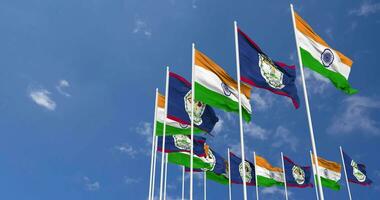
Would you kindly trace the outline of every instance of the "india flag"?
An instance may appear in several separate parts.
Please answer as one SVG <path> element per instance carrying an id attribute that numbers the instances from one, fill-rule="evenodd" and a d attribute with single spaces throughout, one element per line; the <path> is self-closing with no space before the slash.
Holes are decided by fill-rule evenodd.
<path id="1" fill-rule="evenodd" d="M 158 136 L 162 136 L 163 134 L 163 124 L 165 117 L 165 97 L 164 95 L 158 94 L 157 104 L 156 119 L 156 135 Z M 189 125 L 183 124 L 180 123 L 175 121 L 168 118 L 166 118 L 166 131 L 165 135 L 173 135 L 177 134 L 190 135 L 191 133 L 191 129 Z M 200 133 L 203 131 L 198 128 L 194 127 L 194 133 Z"/>
<path id="2" fill-rule="evenodd" d="M 298 14 L 294 12 L 294 17 L 296 28 L 296 39 L 298 43 L 300 50 L 301 57 L 303 65 L 318 73 L 327 78 L 332 82 L 335 87 L 343 91 L 347 94 L 352 94 L 357 93 L 357 90 L 352 88 L 349 83 L 348 80 L 352 65 L 353 61 L 340 52 L 332 48 L 318 35 L 314 31 L 311 26 L 308 25 Z"/>
<path id="3" fill-rule="evenodd" d="M 236 81 L 227 74 L 226 71 L 205 55 L 201 52 L 195 49 L 195 99 L 205 103 L 205 104 L 224 110 L 228 112 L 239 112 L 238 86 Z M 247 85 L 241 84 L 241 93 L 242 111 L 243 117 L 246 121 L 250 121 L 252 111 L 249 98 L 250 98 L 250 89 Z"/>
<path id="4" fill-rule="evenodd" d="M 322 186 L 327 187 L 334 190 L 340 190 L 340 184 L 338 183 L 341 177 L 341 165 L 338 163 L 331 161 L 326 160 L 322 158 L 318 157 L 318 173 L 321 179 Z M 314 162 L 314 158 L 313 160 L 313 164 L 314 172 L 316 168 Z M 316 180 L 318 180 L 317 178 L 316 176 Z"/>
<path id="5" fill-rule="evenodd" d="M 255 167 L 258 185 L 258 186 L 269 187 L 277 185 L 278 186 L 283 186 L 284 184 L 284 174 L 282 169 L 278 167 L 273 167 L 265 158 L 256 155 L 256 165 Z"/>

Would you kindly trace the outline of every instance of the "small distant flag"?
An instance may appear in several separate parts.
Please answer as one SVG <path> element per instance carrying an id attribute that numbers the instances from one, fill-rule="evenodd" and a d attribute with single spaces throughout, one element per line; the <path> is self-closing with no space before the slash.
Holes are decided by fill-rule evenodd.
<path id="1" fill-rule="evenodd" d="M 255 182 L 255 169 L 254 165 L 250 162 L 246 160 L 244 161 L 246 162 L 242 163 L 242 159 L 237 156 L 231 152 L 230 153 L 230 157 L 231 183 L 236 184 L 243 184 L 243 180 L 245 180 L 246 184 L 247 185 L 252 186 L 256 185 Z M 243 171 L 245 168 L 246 174 L 245 172 L 246 177 L 243 177 Z"/>
<path id="2" fill-rule="evenodd" d="M 221 67 L 201 52 L 195 49 L 195 91 L 195 99 L 205 103 L 208 105 L 224 110 L 228 112 L 239 112 L 239 99 L 238 86 L 236 81 Z M 242 93 L 241 97 L 242 107 L 242 114 L 245 121 L 250 121 L 252 111 L 250 103 L 250 88 L 246 85 L 242 85 L 241 88 Z"/>
<path id="3" fill-rule="evenodd" d="M 340 187 L 339 181 L 341 178 L 341 165 L 338 163 L 331 161 L 318 157 L 318 173 L 321 179 L 322 185 L 323 186 L 329 188 L 333 190 L 340 190 L 341 185 Z M 313 168 L 316 169 L 314 162 L 314 158 L 313 161 Z M 318 184 L 318 178 L 316 177 L 317 182 Z"/>
<path id="4" fill-rule="evenodd" d="M 290 97 L 296 109 L 299 107 L 299 98 L 297 93 L 297 89 L 295 83 L 296 79 L 296 75 L 295 66 L 289 66 L 283 63 L 274 61 L 260 49 L 260 47 L 242 31 L 238 27 L 238 36 L 239 52 L 241 76 L 241 81 L 254 87 L 266 89 L 276 94 L 285 96 Z"/>
<path id="5" fill-rule="evenodd" d="M 189 135 L 191 134 L 191 130 L 190 126 L 186 124 L 182 124 L 176 121 L 166 118 L 166 131 L 165 135 L 184 134 Z M 163 132 L 163 124 L 165 117 L 164 106 L 165 108 L 165 98 L 162 94 L 158 94 L 157 106 L 156 121 L 156 135 L 158 136 L 162 136 Z M 199 133 L 203 132 L 203 131 L 196 127 L 194 127 L 194 133 Z"/>
<path id="6" fill-rule="evenodd" d="M 172 120 L 176 121 L 182 124 L 190 125 L 191 121 L 190 117 L 191 117 L 192 96 L 191 83 L 184 78 L 177 74 L 170 72 L 169 77 L 169 90 L 168 113 L 167 117 Z M 214 111 L 211 107 L 200 101 L 194 100 L 194 125 L 199 128 L 206 132 L 210 133 L 218 121 L 219 120 Z"/>
<path id="7" fill-rule="evenodd" d="M 190 153 L 191 149 L 191 140 L 190 136 L 186 135 L 173 135 L 171 136 L 166 136 L 165 139 L 165 153 L 180 152 L 186 152 Z M 204 148 L 206 138 L 199 136 L 194 136 L 194 144 L 193 142 L 194 154 L 195 154 L 199 156 L 205 156 L 205 154 Z M 158 151 L 162 152 L 162 142 L 163 138 L 162 136 L 158 136 L 157 149 Z"/>
<path id="8" fill-rule="evenodd" d="M 260 156 L 256 155 L 256 170 L 257 176 L 258 186 L 269 187 L 277 185 L 278 186 L 284 186 L 284 174 L 282 169 L 278 167 L 274 167 L 264 158 Z"/>
<path id="9" fill-rule="evenodd" d="M 329 79 L 333 84 L 337 88 L 341 90 L 347 94 L 353 94 L 357 93 L 357 90 L 351 87 L 348 81 L 349 76 L 353 62 L 352 60 L 340 52 L 332 48 L 316 33 L 314 31 L 310 25 L 305 21 L 294 11 L 295 24 L 296 28 L 296 37 L 300 50 L 301 57 L 303 65 L 325 77 Z"/>
<path id="10" fill-rule="evenodd" d="M 372 180 L 369 179 L 366 172 L 366 168 L 365 165 L 357 163 L 349 156 L 344 152 L 343 151 L 344 162 L 347 174 L 348 181 L 352 183 L 368 186 L 372 184 Z"/>
<path id="11" fill-rule="evenodd" d="M 296 164 L 290 159 L 288 157 L 284 156 L 284 164 L 286 180 L 287 187 L 295 187 L 302 188 L 309 187 L 313 187 L 313 184 L 310 183 L 311 171 L 311 167 L 309 166 L 300 166 Z"/>

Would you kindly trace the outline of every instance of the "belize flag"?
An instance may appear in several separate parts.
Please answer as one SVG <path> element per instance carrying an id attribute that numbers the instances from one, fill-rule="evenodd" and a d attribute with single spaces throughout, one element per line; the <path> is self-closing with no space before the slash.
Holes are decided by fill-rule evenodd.
<path id="1" fill-rule="evenodd" d="M 255 169 L 254 165 L 250 162 L 246 160 L 244 163 L 244 165 L 242 163 L 242 159 L 238 157 L 234 154 L 231 151 L 230 154 L 230 167 L 231 173 L 230 171 L 231 177 L 231 183 L 238 184 L 243 184 L 243 165 L 244 167 L 246 172 L 246 175 L 244 180 L 246 181 L 246 185 L 252 186 L 256 185 L 255 182 Z"/>
<path id="2" fill-rule="evenodd" d="M 171 136 L 166 136 L 165 139 L 165 153 L 180 152 L 189 152 L 190 154 L 191 148 L 191 140 L 190 136 L 186 135 L 173 135 Z M 194 141 L 193 145 L 194 149 L 194 154 L 200 156 L 205 156 L 205 138 L 200 136 L 195 136 L 194 134 Z M 162 152 L 162 148 L 163 138 L 162 136 L 158 136 L 157 145 L 157 151 Z"/>
<path id="3" fill-rule="evenodd" d="M 346 169 L 348 181 L 352 183 L 368 186 L 372 184 L 372 182 L 367 176 L 366 169 L 365 165 L 357 163 L 349 156 L 344 152 L 342 150 L 344 159 L 344 164 Z"/>
<path id="4" fill-rule="evenodd" d="M 302 188 L 309 187 L 313 187 L 313 184 L 310 183 L 311 173 L 311 168 L 312 167 L 308 166 L 303 167 L 296 164 L 291 160 L 287 157 L 285 156 L 283 157 L 284 161 L 284 166 L 285 170 L 286 182 L 288 187 L 295 187 Z"/>
<path id="5" fill-rule="evenodd" d="M 239 55 L 240 61 L 241 81 L 251 86 L 266 89 L 276 94 L 285 96 L 290 97 L 296 109 L 299 107 L 299 98 L 297 93 L 297 89 L 295 83 L 296 79 L 296 75 L 295 66 L 289 66 L 285 64 L 280 62 L 272 61 L 260 48 L 260 47 L 243 32 L 238 28 L 238 35 Z"/>
<path id="6" fill-rule="evenodd" d="M 169 88 L 168 105 L 167 118 L 178 122 L 187 125 L 191 125 L 191 105 L 192 101 L 191 98 L 192 96 L 191 83 L 184 78 L 177 74 L 170 72 L 169 77 Z M 211 107 L 199 101 L 195 100 L 194 103 L 194 125 L 199 128 L 206 132 L 210 133 L 218 121 L 219 120 L 214 111 Z"/>

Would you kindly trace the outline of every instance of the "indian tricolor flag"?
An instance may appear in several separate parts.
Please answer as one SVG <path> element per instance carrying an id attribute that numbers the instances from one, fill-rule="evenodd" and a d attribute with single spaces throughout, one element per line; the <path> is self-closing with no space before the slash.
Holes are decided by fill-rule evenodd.
<path id="1" fill-rule="evenodd" d="M 239 112 L 238 94 L 238 87 L 237 83 L 227 72 L 204 54 L 196 49 L 195 52 L 195 99 L 203 102 L 208 105 L 224 110 L 228 112 Z M 249 98 L 250 98 L 250 87 L 244 84 L 241 84 L 241 91 L 242 113 L 243 117 L 246 121 L 250 121 L 252 111 Z"/>
<path id="2" fill-rule="evenodd" d="M 278 167 L 273 167 L 265 158 L 256 155 L 256 163 L 255 167 L 258 185 L 258 186 L 269 187 L 277 185 L 275 186 L 283 186 L 284 184 L 284 174 L 282 169 Z"/>
<path id="3" fill-rule="evenodd" d="M 353 61 L 340 52 L 330 47 L 301 17 L 294 11 L 294 19 L 296 28 L 295 32 L 300 51 L 302 62 L 304 66 L 309 68 L 314 71 L 329 79 L 333 83 L 335 87 L 343 91 L 347 94 L 352 94 L 357 93 L 357 90 L 352 88 L 349 83 L 348 80 L 352 65 Z"/>
<path id="4" fill-rule="evenodd" d="M 327 187 L 334 190 L 340 190 L 340 184 L 338 183 L 341 177 L 341 165 L 338 163 L 331 161 L 318 157 L 318 173 L 321 179 L 322 185 L 322 186 Z M 316 170 L 315 164 L 313 158 L 313 166 L 315 172 Z M 318 180 L 317 176 L 315 180 Z"/>
<path id="5" fill-rule="evenodd" d="M 163 125 L 165 117 L 165 96 L 158 93 L 157 101 L 156 120 L 156 135 L 158 136 L 162 136 L 163 134 Z M 180 123 L 175 121 L 168 118 L 166 118 L 166 131 L 165 135 L 173 135 L 177 134 L 190 135 L 191 133 L 191 129 L 189 125 L 183 124 Z M 194 127 L 194 133 L 200 133 L 203 131 L 198 128 Z"/>

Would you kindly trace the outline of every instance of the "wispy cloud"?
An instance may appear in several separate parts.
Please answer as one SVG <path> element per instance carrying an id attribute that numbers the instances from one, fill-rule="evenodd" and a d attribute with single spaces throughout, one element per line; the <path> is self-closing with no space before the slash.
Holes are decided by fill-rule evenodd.
<path id="1" fill-rule="evenodd" d="M 89 191 L 96 191 L 100 189 L 100 183 L 97 181 L 92 181 L 89 177 L 85 176 L 84 178 L 83 176 L 83 180 L 85 185 L 85 189 Z"/>
<path id="2" fill-rule="evenodd" d="M 151 144 L 152 140 L 153 129 L 152 126 L 153 126 L 152 123 L 146 122 L 140 122 L 138 126 L 135 128 L 135 132 L 141 135 L 147 139 L 148 143 L 148 145 Z"/>
<path id="3" fill-rule="evenodd" d="M 223 130 L 224 120 L 220 118 L 218 122 L 216 124 L 212 132 L 216 134 L 214 135 L 218 135 L 220 132 L 221 134 L 222 128 Z"/>
<path id="4" fill-rule="evenodd" d="M 128 184 L 135 184 L 140 183 L 142 179 L 140 178 L 125 177 L 124 180 L 125 183 Z"/>
<path id="5" fill-rule="evenodd" d="M 304 69 L 304 75 L 306 80 L 306 84 L 308 89 L 308 91 L 310 91 L 314 94 L 324 94 L 328 88 L 332 85 L 328 79 L 324 77 L 319 74 L 308 69 Z M 302 81 L 301 76 L 300 74 L 297 78 L 297 82 L 298 82 L 301 88 L 302 85 Z"/>
<path id="6" fill-rule="evenodd" d="M 274 100 L 273 96 L 270 96 L 274 94 L 271 94 L 267 91 L 266 91 L 259 89 L 260 90 L 256 90 L 251 96 L 251 104 L 254 105 L 253 110 L 256 111 L 265 111 L 271 107 L 273 106 Z"/>
<path id="7" fill-rule="evenodd" d="M 152 33 L 146 22 L 147 21 L 145 21 L 141 19 L 136 19 L 135 22 L 135 24 L 132 32 L 135 34 L 142 34 L 147 37 L 150 38 L 152 35 Z"/>
<path id="8" fill-rule="evenodd" d="M 56 109 L 56 105 L 55 101 L 52 100 L 50 96 L 51 93 L 48 90 L 41 88 L 37 89 L 30 89 L 29 92 L 29 97 L 38 105 L 47 109 L 48 110 L 53 111 Z"/>
<path id="9" fill-rule="evenodd" d="M 269 131 L 263 128 L 258 125 L 253 123 L 248 123 L 250 124 L 244 124 L 244 133 L 248 134 L 247 135 L 252 137 L 256 139 L 265 140 L 267 139 L 270 133 Z"/>
<path id="10" fill-rule="evenodd" d="M 132 158 L 135 158 L 136 154 L 138 154 L 138 151 L 132 146 L 128 144 L 122 144 L 124 145 L 115 146 L 114 148 L 121 153 L 125 154 Z"/>
<path id="11" fill-rule="evenodd" d="M 283 188 L 273 187 L 266 187 L 261 190 L 261 193 L 264 195 L 279 195 L 284 196 L 285 194 L 285 192 Z M 291 196 L 292 194 L 288 189 L 288 196 Z"/>
<path id="12" fill-rule="evenodd" d="M 280 126 L 276 129 L 273 139 L 274 137 L 274 143 L 272 143 L 272 146 L 277 148 L 282 147 L 289 147 L 292 149 L 290 150 L 296 151 L 299 141 L 297 137 L 296 137 L 286 128 L 282 126 Z"/>
<path id="13" fill-rule="evenodd" d="M 360 4 L 359 8 L 353 9 L 349 11 L 349 14 L 351 14 L 359 16 L 367 16 L 371 14 L 374 14 L 380 11 L 380 3 L 373 3 L 370 1 L 362 1 L 361 6 Z"/>
<path id="14" fill-rule="evenodd" d="M 373 99 L 368 97 L 355 95 L 357 96 L 351 96 L 343 100 L 343 109 L 340 109 L 340 112 L 334 116 L 331 124 L 328 130 L 329 133 L 338 135 L 341 134 L 345 134 L 350 133 L 356 130 L 361 133 L 368 133 L 374 135 L 379 135 L 380 133 L 379 123 L 370 116 L 374 111 L 378 111 L 380 108 L 380 100 Z"/>
<path id="15" fill-rule="evenodd" d="M 66 80 L 60 80 L 57 86 L 56 87 L 57 91 L 62 95 L 68 97 L 72 96 L 71 95 L 63 90 L 65 90 L 65 89 L 70 87 L 70 85 L 68 81 Z"/>

